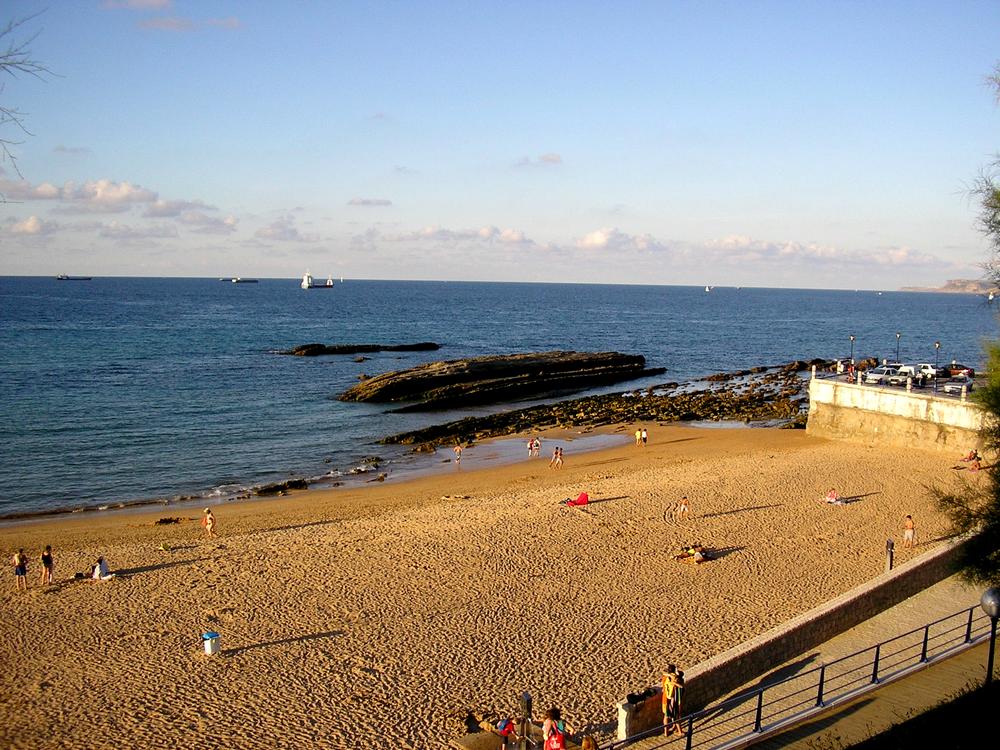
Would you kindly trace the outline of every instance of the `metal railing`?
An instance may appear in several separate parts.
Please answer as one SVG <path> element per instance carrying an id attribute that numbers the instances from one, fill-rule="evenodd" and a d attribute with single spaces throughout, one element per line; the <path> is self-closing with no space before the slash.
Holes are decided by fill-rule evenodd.
<path id="1" fill-rule="evenodd" d="M 665 747 L 680 748 L 719 748 L 758 736 L 781 725 L 816 714 L 828 706 L 870 689 L 873 685 L 893 679 L 918 666 L 944 657 L 989 637 L 990 621 L 978 604 L 916 629 L 788 678 L 752 689 L 710 707 L 683 717 L 680 721 L 683 733 L 672 737 L 663 736 L 663 727 L 656 727 L 631 737 L 603 745 L 604 750 L 612 750 L 642 740 L 650 740 L 643 744 L 643 750 Z"/>

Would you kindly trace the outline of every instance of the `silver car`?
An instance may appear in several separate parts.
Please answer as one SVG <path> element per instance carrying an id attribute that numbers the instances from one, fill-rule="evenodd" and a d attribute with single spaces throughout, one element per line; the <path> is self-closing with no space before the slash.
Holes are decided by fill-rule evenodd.
<path id="1" fill-rule="evenodd" d="M 943 384 L 942 388 L 945 393 L 961 393 L 963 388 L 968 392 L 972 391 L 974 387 L 973 380 L 966 375 L 960 375 L 949 379 Z"/>
<path id="2" fill-rule="evenodd" d="M 895 375 L 897 371 L 893 367 L 882 366 L 871 369 L 865 372 L 864 379 L 864 383 L 877 384 L 886 383 L 889 377 Z"/>

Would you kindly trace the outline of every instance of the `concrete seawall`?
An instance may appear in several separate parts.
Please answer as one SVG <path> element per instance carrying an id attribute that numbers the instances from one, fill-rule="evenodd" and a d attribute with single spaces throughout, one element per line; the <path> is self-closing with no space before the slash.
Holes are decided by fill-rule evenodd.
<path id="1" fill-rule="evenodd" d="M 905 446 L 952 451 L 957 456 L 979 445 L 979 433 L 985 413 L 977 404 L 964 400 L 902 389 L 850 384 L 837 380 L 812 378 L 809 387 L 809 408 L 807 432 L 815 436 L 886 445 Z"/>

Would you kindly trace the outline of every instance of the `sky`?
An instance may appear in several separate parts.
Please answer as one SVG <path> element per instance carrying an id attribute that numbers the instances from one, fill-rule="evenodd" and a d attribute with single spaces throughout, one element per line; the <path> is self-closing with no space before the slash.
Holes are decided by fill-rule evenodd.
<path id="1" fill-rule="evenodd" d="M 27 135 L 8 122 L 0 130 L 17 162 L 0 162 L 0 274 L 296 278 L 308 270 L 320 277 L 889 289 L 980 277 L 990 249 L 977 230 L 969 185 L 1000 150 L 1000 107 L 985 80 L 1000 60 L 1000 2 L 793 2 L 627 2 L 304 2 L 184 0 L 8 0 L 0 6 L 0 23 L 27 19 L 1 42 L 24 42 L 50 75 L 1 77 L 0 106 L 21 111 Z"/>

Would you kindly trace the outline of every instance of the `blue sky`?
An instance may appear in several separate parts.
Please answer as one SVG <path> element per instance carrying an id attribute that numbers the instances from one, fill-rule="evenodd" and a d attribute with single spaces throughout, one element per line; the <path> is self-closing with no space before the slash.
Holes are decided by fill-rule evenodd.
<path id="1" fill-rule="evenodd" d="M 79 0 L 59 3 L 14 0 L 3 5 L 3 22 L 43 11 L 14 34 L 17 40 L 37 33 L 31 51 L 55 73 L 45 79 L 7 78 L 0 102 L 25 112 L 30 138 L 5 128 L 22 175 L 5 161 L 0 181 L 0 274 L 298 277 L 304 272 L 358 278 L 558 281 L 892 289 L 978 276 L 988 248 L 976 231 L 966 187 L 1000 148 L 1000 110 L 984 80 L 1000 59 L 1000 2 L 421 2 L 214 2 L 207 0 Z"/>

